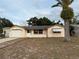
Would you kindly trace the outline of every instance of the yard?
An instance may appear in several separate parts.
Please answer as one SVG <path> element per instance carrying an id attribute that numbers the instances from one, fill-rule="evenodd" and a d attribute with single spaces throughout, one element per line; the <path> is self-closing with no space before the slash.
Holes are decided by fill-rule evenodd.
<path id="1" fill-rule="evenodd" d="M 64 42 L 63 38 L 46 38 L 48 39 L 44 38 L 34 39 L 18 38 L 20 39 L 14 40 L 0 44 L 0 59 L 79 59 L 79 39 L 75 38 L 71 38 L 73 39 L 69 42 Z"/>

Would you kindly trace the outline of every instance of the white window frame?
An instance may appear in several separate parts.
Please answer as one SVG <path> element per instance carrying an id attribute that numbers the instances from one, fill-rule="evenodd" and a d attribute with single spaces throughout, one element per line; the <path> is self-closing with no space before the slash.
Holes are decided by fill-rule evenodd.
<path id="1" fill-rule="evenodd" d="M 61 33 L 61 28 L 53 28 L 52 31 L 54 33 Z"/>

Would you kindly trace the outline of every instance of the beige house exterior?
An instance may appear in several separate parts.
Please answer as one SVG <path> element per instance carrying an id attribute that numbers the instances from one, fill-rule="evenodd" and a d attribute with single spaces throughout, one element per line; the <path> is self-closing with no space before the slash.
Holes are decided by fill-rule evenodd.
<path id="1" fill-rule="evenodd" d="M 12 26 L 14 27 L 10 28 L 9 37 L 26 37 L 26 34 L 25 36 L 26 32 L 23 28 L 16 26 Z"/>
<path id="2" fill-rule="evenodd" d="M 40 38 L 45 37 L 43 38 L 50 37 L 64 37 L 64 27 L 60 25 L 55 25 L 53 26 L 14 26 L 9 29 L 9 33 L 8 36 L 11 37 L 20 37 L 33 38 Z"/>
<path id="3" fill-rule="evenodd" d="M 48 37 L 64 37 L 64 27 L 63 26 L 55 25 L 48 28 Z"/>

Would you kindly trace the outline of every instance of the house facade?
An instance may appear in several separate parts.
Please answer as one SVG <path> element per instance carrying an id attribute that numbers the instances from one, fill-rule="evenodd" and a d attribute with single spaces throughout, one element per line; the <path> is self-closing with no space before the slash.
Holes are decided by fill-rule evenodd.
<path id="1" fill-rule="evenodd" d="M 43 38 L 50 37 L 64 37 L 64 27 L 60 25 L 55 25 L 53 26 L 14 26 L 10 28 L 8 33 L 10 34 L 5 33 L 7 34 L 5 35 L 8 35 L 10 37 L 20 37 L 33 38 L 38 38 L 39 37 L 40 38 L 45 37 Z"/>

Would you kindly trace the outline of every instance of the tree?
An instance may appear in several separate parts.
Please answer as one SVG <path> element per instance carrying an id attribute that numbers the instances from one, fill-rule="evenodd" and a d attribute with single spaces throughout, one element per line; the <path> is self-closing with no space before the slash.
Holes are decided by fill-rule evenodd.
<path id="1" fill-rule="evenodd" d="M 36 17 L 32 17 L 34 18 L 30 18 L 28 21 L 27 19 L 28 25 L 35 26 L 43 26 L 48 25 L 52 25 L 52 21 L 50 21 L 47 17 L 39 18 L 39 19 Z"/>
<path id="2" fill-rule="evenodd" d="M 29 18 L 31 19 L 27 20 L 29 26 L 30 25 L 35 26 L 37 24 L 38 18 L 36 17 L 32 17 L 34 18 Z"/>
<path id="3" fill-rule="evenodd" d="M 70 7 L 68 6 L 75 0 L 57 0 L 55 1 L 59 2 L 51 7 L 57 7 L 58 6 L 62 7 L 62 10 L 60 16 L 64 21 L 65 27 L 64 25 L 65 31 L 65 41 L 69 41 L 70 39 L 69 27 L 69 23 L 72 18 L 73 18 L 74 14 L 73 9 Z"/>
<path id="4" fill-rule="evenodd" d="M 3 29 L 1 27 L 0 30 L 0 34 L 3 33 Z"/>
<path id="5" fill-rule="evenodd" d="M 57 24 L 60 24 L 61 21 L 59 20 L 58 19 Z"/>
<path id="6" fill-rule="evenodd" d="M 0 18 L 0 37 L 4 37 L 3 36 L 2 32 L 3 34 L 3 28 L 6 27 L 12 27 L 13 25 L 13 23 L 9 20 L 5 18 Z"/>
<path id="7" fill-rule="evenodd" d="M 56 23 L 54 19 L 52 22 L 52 25 L 55 25 Z"/>
<path id="8" fill-rule="evenodd" d="M 74 36 L 75 35 L 74 26 L 70 25 L 70 36 Z"/>
<path id="9" fill-rule="evenodd" d="M 12 27 L 13 25 L 13 23 L 9 20 L 5 18 L 0 18 L 0 28 L 8 27 Z"/>
<path id="10" fill-rule="evenodd" d="M 41 23 L 38 23 L 38 25 L 40 25 L 45 26 L 46 24 L 46 26 L 51 25 L 52 25 L 52 22 L 46 17 L 42 17 L 44 18 L 41 18 L 37 21 Z"/>

